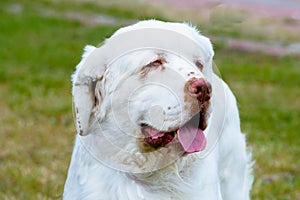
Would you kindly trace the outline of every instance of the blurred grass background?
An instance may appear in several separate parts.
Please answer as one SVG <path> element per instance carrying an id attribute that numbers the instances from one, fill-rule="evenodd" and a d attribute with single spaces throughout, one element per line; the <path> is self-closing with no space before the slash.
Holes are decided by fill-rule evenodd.
<path id="1" fill-rule="evenodd" d="M 200 26 L 204 33 L 216 39 L 214 43 L 216 53 L 215 61 L 223 77 L 232 88 L 238 99 L 243 130 L 247 135 L 249 145 L 253 150 L 253 156 L 256 161 L 255 170 L 255 180 L 252 192 L 253 199 L 271 200 L 276 199 L 289 200 L 300 199 L 300 145 L 299 138 L 300 122 L 300 66 L 299 56 L 295 55 L 274 56 L 256 52 L 249 53 L 228 48 L 221 38 L 228 37 L 259 41 L 275 41 L 284 44 L 299 42 L 299 33 L 282 28 L 282 23 L 295 23 L 287 19 L 275 22 L 280 26 L 266 34 L 266 19 L 261 21 L 256 18 L 246 19 L 245 14 L 239 10 L 215 10 L 209 22 L 203 19 L 199 12 L 167 8 L 162 5 L 150 5 L 143 1 L 127 0 L 101 1 L 60 1 L 42 0 L 38 1 L 20 0 L 1 0 L 0 5 L 0 133 L 0 199 L 60 199 L 73 146 L 75 127 L 73 123 L 71 87 L 70 76 L 80 59 L 83 47 L 87 44 L 97 45 L 121 26 L 133 23 L 138 20 L 153 18 L 174 21 L 191 21 Z M 245 23 L 230 23 L 244 18 Z"/>

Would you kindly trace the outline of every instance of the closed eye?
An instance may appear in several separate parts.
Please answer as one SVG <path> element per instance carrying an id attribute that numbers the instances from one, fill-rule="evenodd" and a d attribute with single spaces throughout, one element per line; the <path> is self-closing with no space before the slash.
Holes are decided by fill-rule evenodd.
<path id="1" fill-rule="evenodd" d="M 198 60 L 197 61 L 196 59 L 195 64 L 200 70 L 201 72 L 203 70 L 203 66 L 201 62 Z"/>
<path id="2" fill-rule="evenodd" d="M 161 58 L 159 59 L 158 59 L 146 65 L 145 67 L 155 67 L 156 68 L 164 64 L 165 62 L 166 64 L 166 60 L 162 58 Z"/>
<path id="3" fill-rule="evenodd" d="M 147 74 L 151 71 L 158 69 L 163 70 L 166 68 L 164 67 L 166 66 L 162 65 L 166 63 L 166 60 L 164 58 L 160 58 L 158 59 L 157 59 L 142 67 L 141 72 L 141 78 L 145 78 Z"/>

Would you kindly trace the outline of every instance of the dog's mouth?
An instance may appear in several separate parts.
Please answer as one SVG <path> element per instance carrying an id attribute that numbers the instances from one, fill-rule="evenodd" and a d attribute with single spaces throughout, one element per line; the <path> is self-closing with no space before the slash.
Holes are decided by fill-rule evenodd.
<path id="1" fill-rule="evenodd" d="M 205 148 L 206 144 L 206 139 L 203 132 L 204 130 L 200 129 L 201 125 L 200 121 L 199 114 L 197 114 L 181 127 L 172 131 L 166 132 L 160 131 L 154 128 L 147 124 L 142 124 L 141 127 L 142 133 L 145 135 L 144 142 L 154 148 L 164 147 L 173 142 L 179 142 L 186 153 L 192 153 L 201 151 Z"/>

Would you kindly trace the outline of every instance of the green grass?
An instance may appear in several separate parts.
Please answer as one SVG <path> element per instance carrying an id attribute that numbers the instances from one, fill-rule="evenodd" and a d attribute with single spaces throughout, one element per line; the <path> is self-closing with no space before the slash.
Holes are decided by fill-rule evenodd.
<path id="1" fill-rule="evenodd" d="M 247 38 L 249 40 L 258 41 L 268 43 L 275 43 L 285 45 L 295 42 L 299 42 L 299 29 L 293 29 L 290 27 L 299 27 L 299 21 L 293 19 L 292 17 L 283 19 L 279 18 L 271 17 L 263 17 L 259 14 L 245 10 L 241 9 L 225 7 L 216 7 L 212 12 L 210 17 L 209 26 L 207 26 L 207 32 L 211 35 L 222 37 L 236 38 L 241 39 Z"/>
<path id="2" fill-rule="evenodd" d="M 0 46 L 1 50 L 0 57 L 1 62 L 0 73 L 0 133 L 0 145 L 2 149 L 0 156 L 0 199 L 51 199 L 61 195 L 71 153 L 74 134 L 74 126 L 72 116 L 72 104 L 70 76 L 79 60 L 82 49 L 87 43 L 96 44 L 112 33 L 118 27 L 112 26 L 86 27 L 77 22 L 54 17 L 43 17 L 31 7 L 25 5 L 21 13 L 10 13 L 4 10 L 7 3 L 0 12 Z"/>
<path id="3" fill-rule="evenodd" d="M 125 19 L 150 18 L 151 14 L 149 10 L 143 15 L 141 11 L 109 5 L 94 6 L 89 3 L 57 3 L 50 1 L 6 1 L 0 2 L 0 145 L 2 149 L 0 153 L 0 199 L 60 199 L 71 154 L 75 129 L 73 122 L 71 89 L 70 76 L 79 60 L 83 48 L 87 43 L 96 45 L 115 31 L 119 25 L 99 25 L 91 26 L 64 17 L 63 13 L 72 11 L 94 14 L 99 10 L 103 14 Z M 252 53 L 234 52 L 217 44 L 215 61 L 219 68 L 223 77 L 229 84 L 237 96 L 241 114 L 242 128 L 246 133 L 256 161 L 255 170 L 256 177 L 252 193 L 253 199 L 300 199 L 300 153 L 298 133 L 300 129 L 299 121 L 300 117 L 300 78 L 299 58 L 293 57 L 275 57 Z M 16 5 L 22 5 L 22 12 L 13 12 L 11 8 Z M 54 14 L 50 15 L 43 14 L 40 10 L 53 10 Z"/>

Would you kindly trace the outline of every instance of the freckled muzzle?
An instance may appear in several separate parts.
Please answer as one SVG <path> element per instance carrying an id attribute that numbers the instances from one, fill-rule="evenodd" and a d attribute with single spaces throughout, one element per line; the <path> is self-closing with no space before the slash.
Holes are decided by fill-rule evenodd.
<path id="1" fill-rule="evenodd" d="M 149 124 L 141 124 L 141 132 L 145 135 L 144 142 L 154 148 L 165 147 L 172 143 L 180 143 L 183 149 L 187 153 L 192 153 L 201 151 L 205 148 L 206 144 L 206 139 L 203 131 L 207 128 L 208 108 L 210 104 L 210 100 L 212 95 L 212 86 L 206 79 L 202 78 L 198 78 L 194 77 L 186 82 L 184 86 L 186 95 L 189 96 L 188 100 L 191 106 L 196 107 L 192 117 L 185 123 L 176 128 L 170 130 L 164 131 L 156 129 Z"/>

